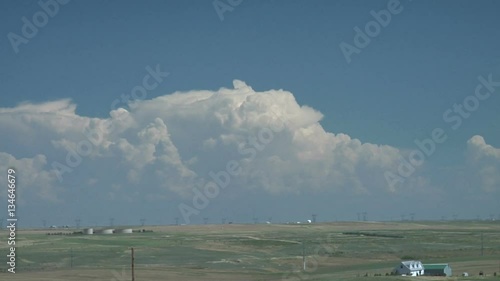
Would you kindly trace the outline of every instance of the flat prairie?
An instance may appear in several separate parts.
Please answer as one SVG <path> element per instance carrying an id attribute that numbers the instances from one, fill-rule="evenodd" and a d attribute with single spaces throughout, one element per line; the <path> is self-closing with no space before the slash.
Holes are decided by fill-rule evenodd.
<path id="1" fill-rule="evenodd" d="M 72 234 L 76 229 L 40 229 L 18 230 L 16 240 L 16 274 L 8 273 L 6 263 L 2 265 L 1 280 L 35 280 L 66 281 L 102 280 L 119 281 L 132 280 L 131 269 L 131 246 L 135 254 L 135 280 L 177 280 L 181 281 L 202 280 L 437 280 L 500 280 L 500 221 L 420 221 L 410 222 L 342 222 L 307 224 L 245 224 L 127 227 L 136 230 L 144 229 L 149 231 L 129 234 Z M 387 276 L 400 261 L 412 259 L 420 260 L 424 263 L 448 263 L 452 268 L 454 277 L 413 277 Z M 0 244 L 3 260 L 7 261 L 8 246 L 6 242 Z M 1 230 L 0 235 L 6 237 L 7 231 Z M 468 272 L 469 277 L 462 277 L 462 272 Z"/>

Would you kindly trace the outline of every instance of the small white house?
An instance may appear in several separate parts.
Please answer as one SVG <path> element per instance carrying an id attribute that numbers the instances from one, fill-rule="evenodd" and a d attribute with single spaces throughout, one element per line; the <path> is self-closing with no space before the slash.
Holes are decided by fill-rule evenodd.
<path id="1" fill-rule="evenodd" d="M 422 261 L 403 261 L 395 268 L 395 272 L 399 275 L 416 276 L 420 276 L 424 275 L 424 267 L 421 262 Z"/>

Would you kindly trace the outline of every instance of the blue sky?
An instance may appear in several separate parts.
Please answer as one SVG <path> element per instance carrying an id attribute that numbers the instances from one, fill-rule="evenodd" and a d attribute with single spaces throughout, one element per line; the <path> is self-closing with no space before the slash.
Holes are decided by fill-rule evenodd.
<path id="1" fill-rule="evenodd" d="M 8 33 L 22 34 L 22 16 L 32 20 L 34 14 L 42 10 L 37 1 L 4 1 L 0 3 L 1 33 L 0 73 L 1 81 L 0 109 L 14 109 L 24 102 L 35 105 L 69 98 L 76 107 L 75 115 L 84 118 L 110 118 L 110 103 L 139 84 L 147 73 L 146 66 L 158 66 L 170 75 L 157 87 L 147 93 L 146 101 L 176 92 L 217 91 L 222 87 L 232 89 L 234 79 L 242 80 L 256 92 L 282 89 L 292 93 L 298 105 L 310 107 L 324 116 L 318 122 L 327 133 L 345 134 L 364 143 L 390 146 L 403 154 L 416 148 L 414 140 L 428 138 L 434 128 L 443 128 L 448 138 L 412 177 L 422 177 L 426 192 L 416 196 L 440 198 L 411 205 L 412 210 L 400 210 L 404 204 L 395 203 L 393 207 L 381 206 L 366 196 L 347 192 L 345 188 L 334 191 L 327 189 L 328 178 L 316 188 L 290 191 L 268 192 L 270 188 L 244 189 L 259 180 L 243 179 L 233 182 L 243 188 L 223 192 L 196 217 L 199 223 L 204 215 L 218 221 L 226 213 L 233 213 L 236 221 L 251 221 L 252 216 L 279 218 L 284 221 L 305 219 L 316 212 L 322 220 L 355 219 L 356 212 L 369 211 L 374 219 L 388 219 L 413 211 L 425 218 L 438 218 L 456 213 L 463 217 L 487 216 L 491 213 L 500 214 L 500 201 L 491 198 L 498 197 L 500 183 L 487 176 L 500 168 L 496 150 L 487 149 L 478 159 L 486 158 L 484 170 L 472 171 L 467 162 L 470 148 L 467 141 L 478 134 L 494 149 L 500 148 L 499 88 L 473 112 L 456 131 L 443 118 L 443 113 L 475 92 L 479 76 L 492 75 L 494 81 L 500 81 L 498 14 L 500 4 L 496 1 L 401 1 L 402 12 L 391 15 L 391 20 L 369 44 L 347 62 L 339 46 L 343 42 L 353 45 L 356 25 L 362 29 L 374 18 L 369 12 L 387 9 L 388 1 L 243 1 L 220 18 L 211 1 L 74 1 L 59 6 L 59 10 L 28 43 L 19 45 L 17 55 L 8 38 Z M 111 215 L 124 223 L 134 223 L 141 216 L 151 217 L 150 222 L 171 223 L 180 203 L 189 202 L 191 196 L 170 190 L 165 195 L 167 219 L 156 211 L 163 203 L 152 204 L 131 200 L 143 208 L 142 214 L 127 214 L 134 219 L 119 218 L 122 213 L 119 209 L 127 201 L 99 199 L 103 215 L 76 211 L 75 197 L 81 198 L 78 204 L 93 204 L 91 193 L 81 180 L 93 177 L 90 160 L 75 169 L 68 180 L 56 184 L 60 190 L 70 190 L 71 185 L 78 185 L 85 197 L 66 192 L 54 201 L 38 200 L 36 195 L 26 196 L 24 216 L 28 225 L 40 224 L 41 218 L 55 216 L 61 208 L 68 208 L 68 217 L 57 215 L 54 223 L 72 221 L 77 215 L 88 223 L 105 223 Z M 5 124 L 0 145 L 0 151 L 13 157 L 13 161 L 45 154 L 47 165 L 39 169 L 50 171 L 50 163 L 64 160 L 65 150 L 57 149 L 51 141 L 71 138 L 62 133 L 42 130 L 44 145 L 21 139 L 25 136 Z M 197 143 L 187 133 L 175 128 L 177 119 L 164 119 L 174 144 L 180 152 L 181 161 L 185 162 L 191 148 L 179 148 L 178 143 Z M 466 194 L 457 189 L 457 174 L 465 174 L 479 181 L 472 183 L 478 189 Z M 412 194 L 383 192 L 376 188 L 371 196 L 392 202 Z M 226 162 L 225 156 L 235 154 L 235 150 L 227 147 L 208 155 Z M 192 169 L 200 177 L 206 177 L 208 161 Z M 97 177 L 102 189 L 118 183 Z M 471 212 L 462 209 L 460 202 L 475 202 Z M 121 136 L 133 143 L 135 131 Z M 356 175 L 363 177 L 370 173 L 356 168 Z M 154 117 L 139 123 L 147 127 Z M 274 152 L 266 149 L 262 155 L 272 156 Z M 483 192 L 485 182 L 492 187 Z M 14 114 L 7 110 L 0 117 Z M 332 173 L 336 166 L 328 166 Z M 200 122 L 186 123 L 193 126 Z"/>

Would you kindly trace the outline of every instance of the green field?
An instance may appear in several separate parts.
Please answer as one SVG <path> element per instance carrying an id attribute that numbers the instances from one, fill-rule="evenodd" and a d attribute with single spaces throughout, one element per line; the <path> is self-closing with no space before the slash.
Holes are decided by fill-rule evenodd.
<path id="1" fill-rule="evenodd" d="M 130 269 L 130 246 L 135 248 L 136 280 L 414 280 L 500 280 L 500 222 L 468 222 L 458 221 L 454 222 L 405 222 L 389 223 L 367 222 L 345 222 L 299 225 L 210 225 L 188 226 L 154 226 L 145 228 L 154 232 L 126 234 L 100 235 L 47 235 L 47 232 L 57 232 L 65 230 L 22 230 L 17 233 L 17 255 L 16 274 L 0 273 L 1 280 L 114 280 L 118 281 L 131 280 Z M 385 276 L 403 259 L 417 259 L 425 263 L 450 263 L 455 278 Z M 6 241 L 0 247 L 4 257 L 8 254 Z M 302 255 L 304 249 L 307 269 L 302 271 Z M 468 272 L 471 277 L 460 277 L 463 272 Z M 483 238 L 483 251 L 481 251 L 481 234 Z M 487 276 L 477 276 L 481 270 Z M 6 237 L 6 231 L 2 230 L 1 237 Z"/>

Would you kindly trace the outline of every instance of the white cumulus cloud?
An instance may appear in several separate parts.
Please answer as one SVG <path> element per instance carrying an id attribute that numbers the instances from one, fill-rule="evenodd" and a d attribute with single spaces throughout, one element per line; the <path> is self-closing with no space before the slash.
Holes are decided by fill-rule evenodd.
<path id="1" fill-rule="evenodd" d="M 384 171 L 397 169 L 400 155 L 398 149 L 387 145 L 364 143 L 345 134 L 328 132 L 320 124 L 323 114 L 308 106 L 298 104 L 292 93 L 281 89 L 256 92 L 243 81 L 235 80 L 232 88 L 222 88 L 216 91 L 198 90 L 174 93 L 147 100 L 139 100 L 131 102 L 128 109 L 121 108 L 110 112 L 108 118 L 87 117 L 76 114 L 76 105 L 68 99 L 48 102 L 40 104 L 24 103 L 12 108 L 0 108 L 0 129 L 12 131 L 11 138 L 0 144 L 0 151 L 14 142 L 18 144 L 19 150 L 1 152 L 2 163 L 29 170 L 31 175 L 23 183 L 31 186 L 41 198 L 57 197 L 57 193 L 50 195 L 50 188 L 65 188 L 77 182 L 103 189 L 103 193 L 126 192 L 127 185 L 139 185 L 146 198 L 159 192 L 158 199 L 170 192 L 183 195 L 191 194 L 192 188 L 211 179 L 208 173 L 225 170 L 228 162 L 234 159 L 242 171 L 231 179 L 230 185 L 236 189 L 257 189 L 273 193 L 336 189 L 351 190 L 353 194 L 390 191 L 383 176 Z M 62 182 L 58 181 L 52 168 L 55 161 L 68 168 L 62 175 Z M 75 160 L 75 154 L 81 156 L 81 160 L 68 165 L 68 160 Z M 119 190 L 111 186 L 123 186 Z"/>
<path id="2" fill-rule="evenodd" d="M 471 171 L 477 178 L 481 189 L 488 192 L 500 191 L 500 148 L 496 148 L 486 143 L 483 137 L 478 135 L 476 135 L 467 141 L 469 162 Z"/>

